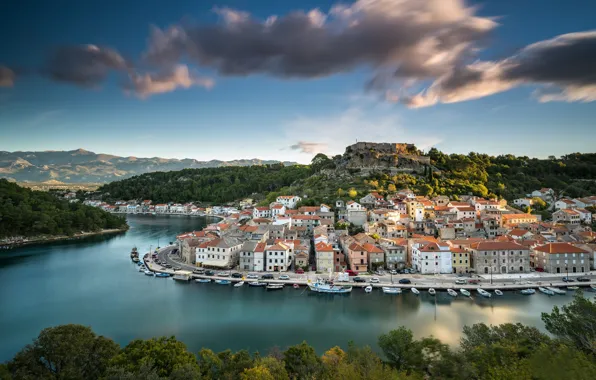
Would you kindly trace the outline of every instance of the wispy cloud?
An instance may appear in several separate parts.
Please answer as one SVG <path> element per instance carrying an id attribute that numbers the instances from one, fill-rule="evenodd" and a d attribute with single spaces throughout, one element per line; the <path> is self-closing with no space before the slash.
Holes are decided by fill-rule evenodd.
<path id="1" fill-rule="evenodd" d="M 41 112 L 34 116 L 33 117 L 27 124 L 29 126 L 38 126 L 48 122 L 55 118 L 64 112 L 64 110 L 62 109 L 55 109 L 53 110 L 48 110 Z"/>
<path id="2" fill-rule="evenodd" d="M 303 153 L 307 153 L 309 154 L 325 152 L 327 149 L 327 144 L 325 143 L 299 141 L 299 142 L 295 144 L 290 146 L 289 149 L 293 150 L 297 150 Z"/>

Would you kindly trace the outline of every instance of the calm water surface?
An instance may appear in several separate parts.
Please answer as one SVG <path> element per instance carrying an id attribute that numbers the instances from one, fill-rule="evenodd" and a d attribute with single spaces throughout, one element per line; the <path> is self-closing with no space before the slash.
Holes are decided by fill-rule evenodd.
<path id="1" fill-rule="evenodd" d="M 268 292 L 261 288 L 236 288 L 211 284 L 178 283 L 169 278 L 155 278 L 146 276 L 130 261 L 129 252 L 135 244 L 143 252 L 148 251 L 150 245 L 156 246 L 159 238 L 162 246 L 181 232 L 202 228 L 207 221 L 199 217 L 129 217 L 130 230 L 123 235 L 95 237 L 83 240 L 22 248 L 0 253 L 0 362 L 7 360 L 36 336 L 42 328 L 59 324 L 74 323 L 89 325 L 97 332 L 124 344 L 133 339 L 167 335 L 173 335 L 185 342 L 193 352 L 205 346 L 217 351 L 229 348 L 265 352 L 273 346 L 285 347 L 306 340 L 320 352 L 334 345 L 344 346 L 350 341 L 375 347 L 378 335 L 403 325 L 413 330 L 418 337 L 433 335 L 450 344 L 457 344 L 463 326 L 479 322 L 498 324 L 506 322 L 519 322 L 543 328 L 539 314 L 571 300 L 571 295 L 550 297 L 540 294 L 525 296 L 509 293 L 499 299 L 452 299 L 445 293 L 438 294 L 436 300 L 425 293 L 418 297 L 410 293 L 390 296 L 376 290 L 369 295 L 359 288 L 346 297 L 313 294 L 290 288 L 275 292 Z"/>

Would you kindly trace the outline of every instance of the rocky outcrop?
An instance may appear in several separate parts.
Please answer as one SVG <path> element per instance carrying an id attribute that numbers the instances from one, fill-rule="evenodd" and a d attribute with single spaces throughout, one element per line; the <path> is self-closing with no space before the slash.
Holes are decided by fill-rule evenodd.
<path id="1" fill-rule="evenodd" d="M 392 173 L 407 172 L 420 172 L 424 171 L 424 166 L 430 165 L 430 157 L 421 155 L 421 153 L 413 144 L 397 143 L 381 143 L 359 142 L 347 147 L 344 154 L 336 161 L 336 168 L 352 171 L 357 170 L 363 174 L 367 174 L 374 171 L 388 171 Z"/>

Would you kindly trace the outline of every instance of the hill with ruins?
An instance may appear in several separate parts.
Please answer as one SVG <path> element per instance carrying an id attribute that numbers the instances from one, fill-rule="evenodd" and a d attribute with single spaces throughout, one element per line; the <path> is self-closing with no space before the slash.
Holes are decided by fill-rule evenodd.
<path id="1" fill-rule="evenodd" d="M 401 172 L 410 173 L 423 172 L 425 164 L 427 166 L 431 165 L 430 157 L 422 155 L 420 151 L 414 144 L 402 143 L 386 143 L 358 142 L 348 146 L 342 156 L 334 158 L 335 164 L 337 169 L 358 170 L 364 175 L 376 171 L 386 171 L 393 175 Z"/>

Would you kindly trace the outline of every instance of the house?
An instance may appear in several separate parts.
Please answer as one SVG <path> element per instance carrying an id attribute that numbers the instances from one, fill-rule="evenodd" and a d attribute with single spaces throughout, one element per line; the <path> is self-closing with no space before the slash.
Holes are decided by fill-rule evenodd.
<path id="1" fill-rule="evenodd" d="M 515 214 L 503 214 L 501 217 L 502 226 L 507 227 L 511 227 L 516 226 L 520 224 L 524 224 L 537 223 L 538 219 L 536 215 L 530 214 L 520 213 Z"/>
<path id="2" fill-rule="evenodd" d="M 272 271 L 279 272 L 288 270 L 292 262 L 290 254 L 290 248 L 285 244 L 280 242 L 266 248 L 265 253 L 265 265 L 267 271 Z"/>
<path id="3" fill-rule="evenodd" d="M 542 199 L 547 202 L 551 202 L 553 200 L 554 196 L 554 190 L 550 188 L 541 188 L 543 189 L 533 191 L 530 196 L 533 197 L 538 197 Z"/>
<path id="4" fill-rule="evenodd" d="M 422 274 L 452 273 L 452 257 L 451 248 L 447 243 L 431 242 L 419 242 L 412 245 L 412 266 Z"/>
<path id="5" fill-rule="evenodd" d="M 576 208 L 575 211 L 579 213 L 581 222 L 582 222 L 589 225 L 592 223 L 592 213 L 589 211 L 583 208 Z"/>
<path id="6" fill-rule="evenodd" d="M 376 245 L 368 243 L 363 243 L 362 247 L 366 252 L 368 260 L 369 270 L 372 271 L 378 268 L 383 268 L 385 265 L 385 254 L 383 250 Z"/>
<path id="7" fill-rule="evenodd" d="M 348 262 L 349 266 L 352 271 L 361 272 L 366 272 L 368 269 L 368 256 L 364 248 L 358 243 L 354 242 L 349 245 L 347 250 L 347 254 Z"/>
<path id="8" fill-rule="evenodd" d="M 286 211 L 286 206 L 280 203 L 273 203 L 270 207 L 271 212 L 270 216 L 274 218 L 280 215 L 284 215 Z"/>
<path id="9" fill-rule="evenodd" d="M 270 208 L 268 207 L 255 207 L 253 210 L 253 218 L 269 218 L 272 216 L 272 212 Z"/>
<path id="10" fill-rule="evenodd" d="M 450 209 L 451 212 L 455 212 L 457 216 L 457 219 L 475 219 L 476 217 L 476 209 L 473 207 L 469 205 L 465 206 L 452 206 Z"/>
<path id="11" fill-rule="evenodd" d="M 323 213 L 331 212 L 331 207 L 325 204 L 321 204 L 320 207 L 320 212 L 325 212 Z"/>
<path id="12" fill-rule="evenodd" d="M 303 199 L 295 195 L 291 195 L 289 196 L 279 196 L 276 198 L 276 202 L 279 203 L 283 204 L 286 208 L 292 209 L 296 207 L 297 203 L 301 201 Z"/>
<path id="13" fill-rule="evenodd" d="M 348 201 L 346 205 L 347 212 L 348 211 L 360 211 L 365 209 L 363 206 L 358 203 L 354 201 Z"/>
<path id="14" fill-rule="evenodd" d="M 334 271 L 337 272 L 342 272 L 346 270 L 347 268 L 345 257 L 344 253 L 339 249 L 334 249 Z"/>
<path id="15" fill-rule="evenodd" d="M 434 197 L 432 200 L 436 206 L 441 206 L 439 207 L 446 206 L 447 206 L 450 201 L 449 197 L 442 195 L 441 195 Z"/>
<path id="16" fill-rule="evenodd" d="M 557 200 L 554 205 L 554 206 L 556 210 L 577 208 L 577 203 L 572 200 L 567 198 L 562 198 L 564 199 Z"/>
<path id="17" fill-rule="evenodd" d="M 391 270 L 392 269 L 401 269 L 405 267 L 407 262 L 407 248 L 406 250 L 407 241 L 403 240 L 403 245 L 383 243 L 379 247 L 384 251 L 385 260 L 384 258 L 386 268 Z"/>
<path id="18" fill-rule="evenodd" d="M 530 198 L 516 198 L 518 199 L 514 199 L 513 204 L 519 207 L 529 207 L 533 205 L 534 201 Z"/>
<path id="19" fill-rule="evenodd" d="M 155 205 L 155 212 L 158 213 L 167 213 L 169 209 L 169 206 L 166 204 L 159 204 Z"/>
<path id="20" fill-rule="evenodd" d="M 471 245 L 470 249 L 473 255 L 474 271 L 479 274 L 483 274 L 498 273 L 502 274 L 511 273 L 525 273 L 530 271 L 530 251 L 528 247 L 519 244 L 515 242 L 505 241 L 483 241 Z"/>
<path id="21" fill-rule="evenodd" d="M 376 192 L 372 192 L 360 199 L 360 202 L 363 206 L 368 207 L 374 207 L 379 205 L 380 203 L 385 201 L 384 197 L 379 194 Z"/>
<path id="22" fill-rule="evenodd" d="M 265 271 L 265 252 L 266 244 L 263 242 L 258 242 L 258 243 L 255 248 L 253 254 L 254 258 L 253 259 L 253 270 L 256 271 Z"/>
<path id="23" fill-rule="evenodd" d="M 305 227 L 308 234 L 312 233 L 313 229 L 320 224 L 320 217 L 316 215 L 306 215 L 298 214 L 291 217 L 292 222 L 292 226 L 297 227 Z"/>
<path id="24" fill-rule="evenodd" d="M 471 269 L 471 261 L 470 254 L 467 250 L 460 248 L 451 248 L 453 273 L 463 274 L 464 273 L 469 273 Z"/>
<path id="25" fill-rule="evenodd" d="M 303 206 L 298 209 L 298 211 L 299 213 L 305 215 L 315 215 L 320 211 L 320 207 L 314 206 Z"/>
<path id="26" fill-rule="evenodd" d="M 375 239 L 369 235 L 365 233 L 358 233 L 352 237 L 354 240 L 360 244 L 364 244 L 366 243 L 373 244 L 375 243 Z"/>
<path id="27" fill-rule="evenodd" d="M 254 253 L 256 248 L 259 243 L 254 241 L 246 241 L 242 246 L 241 251 L 239 257 L 239 268 L 243 270 L 250 271 L 254 270 Z"/>
<path id="28" fill-rule="evenodd" d="M 349 201 L 346 206 L 347 214 L 347 220 L 356 226 L 361 226 L 365 224 L 367 219 L 367 211 L 363 206 L 358 203 L 353 201 Z"/>
<path id="29" fill-rule="evenodd" d="M 201 266 L 219 268 L 234 268 L 238 263 L 239 253 L 242 247 L 242 242 L 234 238 L 226 236 L 214 239 L 203 243 L 196 249 L 196 261 L 197 265 Z"/>
<path id="30" fill-rule="evenodd" d="M 425 208 L 424 205 L 415 199 L 410 199 L 406 201 L 407 211 L 409 216 L 412 221 L 416 221 L 419 222 L 423 221 L 424 217 Z"/>
<path id="31" fill-rule="evenodd" d="M 553 273 L 575 273 L 588 272 L 590 269 L 590 253 L 569 243 L 550 243 L 538 246 L 533 249 L 536 267 L 546 272 Z"/>
<path id="32" fill-rule="evenodd" d="M 532 232 L 531 232 L 527 230 L 516 228 L 512 229 L 507 235 L 512 237 L 512 238 L 516 240 L 520 240 L 531 239 L 533 236 Z"/>
<path id="33" fill-rule="evenodd" d="M 334 270 L 334 251 L 332 246 L 324 242 L 320 242 L 315 245 L 315 252 L 316 268 L 317 272 L 327 273 Z"/>
<path id="34" fill-rule="evenodd" d="M 336 200 L 335 204 L 335 208 L 338 209 L 344 209 L 345 207 L 345 202 L 342 200 Z"/>
<path id="35" fill-rule="evenodd" d="M 580 213 L 574 209 L 568 208 L 562 208 L 552 214 L 553 222 L 573 225 L 577 225 L 581 224 L 582 220 L 581 221 Z"/>
<path id="36" fill-rule="evenodd" d="M 308 248 L 302 245 L 299 245 L 294 247 L 294 258 L 295 268 L 301 268 L 305 269 L 308 267 L 309 263 L 309 252 Z"/>

